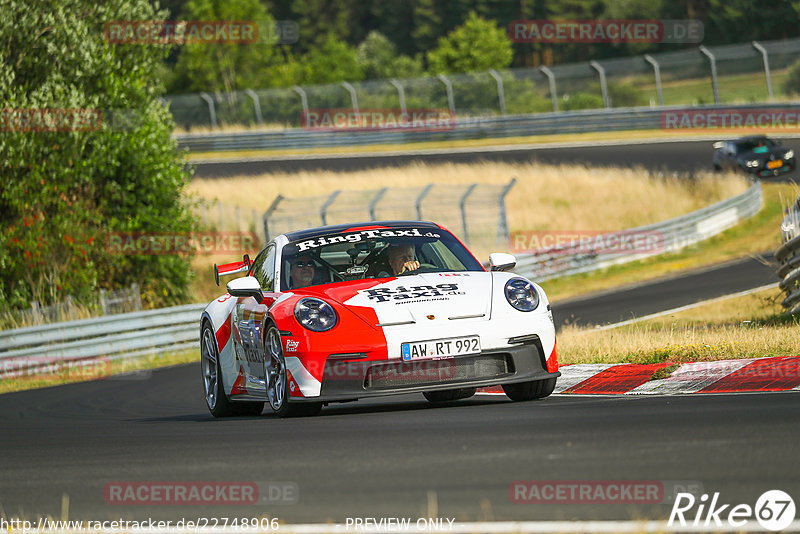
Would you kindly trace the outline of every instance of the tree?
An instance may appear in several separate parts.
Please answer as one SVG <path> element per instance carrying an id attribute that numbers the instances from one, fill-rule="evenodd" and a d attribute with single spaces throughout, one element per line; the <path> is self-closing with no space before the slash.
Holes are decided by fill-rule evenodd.
<path id="1" fill-rule="evenodd" d="M 344 81 L 358 81 L 363 79 L 363 73 L 359 64 L 356 50 L 336 37 L 333 33 L 329 33 L 319 47 L 313 49 L 304 56 L 304 84 L 317 84 L 334 83 Z"/>
<path id="2" fill-rule="evenodd" d="M 255 21 L 259 26 L 258 43 L 234 43 L 224 44 L 194 43 L 182 45 L 175 68 L 175 76 L 171 83 L 170 92 L 231 91 L 250 88 L 271 87 L 270 78 L 267 73 L 271 64 L 282 59 L 274 50 L 272 35 L 274 21 L 259 0 L 191 0 L 185 5 L 182 20 L 203 21 Z"/>
<path id="3" fill-rule="evenodd" d="M 436 73 L 461 73 L 481 70 L 506 68 L 510 63 L 512 58 L 511 43 L 504 28 L 499 28 L 494 21 L 483 19 L 475 13 L 471 12 L 464 23 L 444 37 L 439 39 L 438 47 L 428 53 L 429 71 Z"/>
<path id="4" fill-rule="evenodd" d="M 423 69 L 420 60 L 404 56 L 398 56 L 394 45 L 388 38 L 376 31 L 372 31 L 367 37 L 357 48 L 357 59 L 365 79 L 383 79 L 395 77 L 410 77 L 422 75 Z"/>
<path id="5" fill-rule="evenodd" d="M 78 299 L 90 298 L 97 287 L 116 288 L 137 281 L 151 305 L 184 300 L 190 275 L 188 257 L 175 256 L 109 255 L 104 243 L 114 232 L 156 232 L 170 234 L 189 232 L 194 222 L 182 193 L 190 176 L 171 136 L 174 125 L 167 110 L 156 99 L 164 91 L 157 75 L 168 48 L 161 45 L 111 45 L 103 40 L 103 23 L 119 20 L 154 20 L 164 17 L 145 0 L 117 0 L 105 3 L 88 0 L 13 0 L 4 4 L 0 25 L 0 100 L 4 103 L 0 149 L 0 308 L 24 306 L 33 298 L 43 303 L 63 300 L 69 293 Z"/>

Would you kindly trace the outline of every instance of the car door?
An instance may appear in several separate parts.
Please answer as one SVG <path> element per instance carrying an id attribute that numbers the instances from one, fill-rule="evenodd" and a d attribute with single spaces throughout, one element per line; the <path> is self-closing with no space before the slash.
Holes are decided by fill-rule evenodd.
<path id="1" fill-rule="evenodd" d="M 245 360 L 241 363 L 246 368 L 248 387 L 248 392 L 253 388 L 260 389 L 264 387 L 264 372 L 263 325 L 269 309 L 279 295 L 275 291 L 275 270 L 276 248 L 275 243 L 270 243 L 254 260 L 251 273 L 259 282 L 264 298 L 261 304 L 251 297 L 239 298 L 234 311 L 234 334 L 241 344 L 241 351 L 237 351 L 237 356 Z"/>

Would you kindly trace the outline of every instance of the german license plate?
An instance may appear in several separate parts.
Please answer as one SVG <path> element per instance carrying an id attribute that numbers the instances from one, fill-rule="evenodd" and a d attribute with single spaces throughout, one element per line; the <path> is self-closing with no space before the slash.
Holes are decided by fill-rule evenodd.
<path id="1" fill-rule="evenodd" d="M 480 353 L 480 345 L 479 336 L 466 336 L 462 337 L 439 339 L 416 342 L 402 343 L 401 347 L 402 361 L 408 361 L 430 359 L 444 358 L 462 355 Z"/>
<path id="2" fill-rule="evenodd" d="M 784 161 L 780 160 L 773 160 L 775 161 L 771 161 L 767 162 L 767 168 L 770 169 L 774 169 L 782 166 Z"/>

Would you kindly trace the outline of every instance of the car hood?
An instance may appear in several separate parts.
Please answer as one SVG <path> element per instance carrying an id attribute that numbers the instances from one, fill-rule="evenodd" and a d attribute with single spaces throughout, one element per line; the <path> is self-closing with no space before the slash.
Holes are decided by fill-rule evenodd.
<path id="1" fill-rule="evenodd" d="M 376 315 L 379 326 L 399 326 L 426 322 L 435 318 L 453 320 L 470 318 L 474 320 L 489 319 L 491 311 L 493 276 L 488 272 L 457 272 L 453 273 L 428 273 L 390 278 L 367 280 L 354 284 L 338 284 L 317 288 L 321 296 L 345 306 L 368 322 L 374 324 Z"/>
<path id="2" fill-rule="evenodd" d="M 750 151 L 739 154 L 739 158 L 743 160 L 757 160 L 761 161 L 765 160 L 769 160 L 773 158 L 782 158 L 789 149 L 782 147 L 777 147 L 768 150 L 767 152 L 758 152 Z"/>

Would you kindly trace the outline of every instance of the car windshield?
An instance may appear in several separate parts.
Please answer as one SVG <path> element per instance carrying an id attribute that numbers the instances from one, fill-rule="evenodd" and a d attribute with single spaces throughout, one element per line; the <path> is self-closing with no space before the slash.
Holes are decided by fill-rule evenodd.
<path id="1" fill-rule="evenodd" d="M 395 227 L 358 229 L 290 242 L 284 247 L 282 253 L 281 286 L 284 290 L 336 282 L 370 278 L 378 278 L 435 272 L 466 271 L 484 271 L 483 267 L 461 243 L 449 232 L 438 228 Z"/>
<path id="2" fill-rule="evenodd" d="M 768 151 L 772 147 L 776 146 L 775 142 L 767 138 L 760 138 L 756 139 L 752 139 L 736 142 L 737 152 L 741 153 L 746 152 L 750 152 L 763 153 Z"/>

